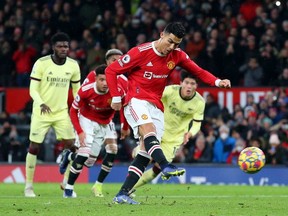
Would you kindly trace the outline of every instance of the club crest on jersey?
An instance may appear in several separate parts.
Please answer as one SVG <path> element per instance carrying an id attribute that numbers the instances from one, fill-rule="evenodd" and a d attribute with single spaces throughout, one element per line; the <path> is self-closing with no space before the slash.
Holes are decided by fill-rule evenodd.
<path id="1" fill-rule="evenodd" d="M 175 62 L 171 61 L 170 60 L 167 64 L 168 69 L 172 70 L 175 66 Z"/>
<path id="2" fill-rule="evenodd" d="M 112 99 L 110 97 L 108 100 L 107 98 L 107 103 L 110 104 L 111 104 Z"/>
<path id="3" fill-rule="evenodd" d="M 141 117 L 143 120 L 147 120 L 148 118 L 149 117 L 145 114 L 141 115 Z"/>

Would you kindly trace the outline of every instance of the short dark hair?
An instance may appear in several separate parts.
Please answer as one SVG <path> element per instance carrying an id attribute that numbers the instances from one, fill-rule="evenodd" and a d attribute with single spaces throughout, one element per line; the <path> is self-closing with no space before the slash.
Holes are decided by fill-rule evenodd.
<path id="1" fill-rule="evenodd" d="M 163 32 L 166 33 L 170 34 L 171 33 L 175 35 L 175 36 L 179 38 L 183 38 L 184 37 L 186 32 L 185 28 L 182 23 L 178 22 L 171 22 L 173 23 L 169 23 L 165 28 Z"/>
<path id="2" fill-rule="evenodd" d="M 195 83 L 198 83 L 198 81 L 192 74 L 187 72 L 188 71 L 182 70 L 181 73 L 181 80 L 183 83 L 184 79 L 189 78 L 193 79 L 197 82 Z"/>
<path id="3" fill-rule="evenodd" d="M 105 59 L 108 60 L 110 56 L 115 55 L 123 55 L 123 52 L 121 50 L 117 49 L 110 49 L 106 52 L 105 57 Z"/>
<path id="4" fill-rule="evenodd" d="M 96 76 L 101 75 L 105 75 L 105 70 L 107 66 L 106 64 L 102 64 L 100 65 L 95 68 L 95 72 Z"/>
<path id="5" fill-rule="evenodd" d="M 64 41 L 70 42 L 70 38 L 66 33 L 62 32 L 57 32 L 59 33 L 54 34 L 51 39 L 51 44 L 54 45 L 57 43 L 55 42 Z"/>

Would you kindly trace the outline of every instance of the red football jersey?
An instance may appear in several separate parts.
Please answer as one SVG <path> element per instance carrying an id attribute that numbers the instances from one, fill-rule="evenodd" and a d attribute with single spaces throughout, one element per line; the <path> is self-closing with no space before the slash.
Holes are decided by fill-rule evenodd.
<path id="1" fill-rule="evenodd" d="M 97 92 L 96 88 L 95 77 L 95 72 L 93 78 L 85 83 L 83 83 L 76 96 L 72 104 L 70 111 L 70 117 L 73 125 L 78 134 L 83 131 L 80 125 L 78 115 L 78 111 L 85 117 L 100 124 L 107 124 L 113 119 L 115 112 L 111 107 L 111 102 L 112 98 L 109 91 L 105 94 Z M 127 77 L 123 76 L 118 76 L 119 82 L 123 85 L 118 87 L 118 91 L 123 99 L 125 95 L 125 90 L 127 90 Z M 121 123 L 123 123 L 123 129 L 128 129 L 128 124 L 123 117 L 123 110 L 121 110 L 120 115 Z"/>
<path id="2" fill-rule="evenodd" d="M 201 68 L 193 61 L 189 57 L 185 52 L 178 48 L 172 51 L 172 52 L 165 56 L 158 52 L 155 47 L 153 42 L 149 42 L 135 47 L 130 50 L 117 61 L 114 62 L 106 68 L 106 78 L 112 96 L 120 96 L 120 95 L 117 89 L 117 75 L 127 72 L 128 74 L 128 90 L 125 101 L 126 105 L 133 97 L 148 101 L 156 105 L 159 109 L 163 110 L 163 105 L 161 101 L 162 94 L 166 84 L 169 74 L 173 71 L 176 66 L 179 66 L 191 73 L 205 83 L 211 86 L 215 86 L 216 77 L 207 71 Z"/>
<path id="3" fill-rule="evenodd" d="M 124 96 L 126 95 L 128 88 L 128 82 L 127 82 L 128 80 L 126 76 L 122 74 L 118 76 L 117 75 L 118 87 L 119 88 L 121 88 L 121 91 L 125 94 Z M 82 85 L 84 85 L 89 82 L 95 82 L 96 78 L 96 72 L 93 70 L 92 72 L 91 70 L 85 79 Z"/>

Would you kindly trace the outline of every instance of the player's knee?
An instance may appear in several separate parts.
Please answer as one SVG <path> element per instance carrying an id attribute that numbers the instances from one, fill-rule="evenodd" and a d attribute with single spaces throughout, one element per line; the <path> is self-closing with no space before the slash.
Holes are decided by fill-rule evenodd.
<path id="1" fill-rule="evenodd" d="M 117 154 L 118 150 L 118 145 L 116 144 L 107 144 L 105 147 L 106 152 L 110 154 Z"/>
<path id="2" fill-rule="evenodd" d="M 74 169 L 79 171 L 80 172 L 82 170 L 83 166 L 85 163 L 85 162 L 88 158 L 88 157 L 81 155 L 77 155 L 75 159 L 72 164 L 72 166 Z"/>
<path id="3" fill-rule="evenodd" d="M 38 143 L 31 142 L 29 146 L 28 152 L 33 155 L 38 155 L 38 154 L 40 150 L 40 144 Z"/>
<path id="4" fill-rule="evenodd" d="M 97 159 L 97 157 L 89 156 L 87 160 L 86 160 L 84 164 L 87 168 L 91 168 L 95 163 Z"/>
<path id="5" fill-rule="evenodd" d="M 90 156 L 91 150 L 89 147 L 80 147 L 77 153 L 77 155 L 81 155 L 81 156 L 89 158 L 88 157 Z"/>

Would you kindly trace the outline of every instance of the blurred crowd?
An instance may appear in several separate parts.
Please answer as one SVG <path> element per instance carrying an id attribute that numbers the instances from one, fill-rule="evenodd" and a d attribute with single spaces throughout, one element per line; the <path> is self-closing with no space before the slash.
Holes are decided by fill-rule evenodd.
<path id="1" fill-rule="evenodd" d="M 107 49 L 117 48 L 126 53 L 132 46 L 157 39 L 166 24 L 172 21 L 181 21 L 186 26 L 187 34 L 180 46 L 197 64 L 213 73 L 217 77 L 230 79 L 233 87 L 242 86 L 248 87 L 267 86 L 274 86 L 273 90 L 258 103 L 254 101 L 253 94 L 248 97 L 246 106 L 235 105 L 233 113 L 229 113 L 227 109 L 219 107 L 212 96 L 208 94 L 204 121 L 201 133 L 178 152 L 176 161 L 191 163 L 203 162 L 226 163 L 234 163 L 240 150 L 247 146 L 260 146 L 265 152 L 269 164 L 287 164 L 288 156 L 288 143 L 287 138 L 288 132 L 287 109 L 288 98 L 285 89 L 288 85 L 288 1 L 262 0 L 141 0 L 40 0 L 36 1 L 28 0 L 1 0 L 0 5 L 0 86 L 7 87 L 28 87 L 30 74 L 33 63 L 37 58 L 51 53 L 50 38 L 56 31 L 63 31 L 69 34 L 71 41 L 69 56 L 77 60 L 81 66 L 82 81 L 89 72 L 99 65 L 105 62 L 104 55 Z M 12 157 L 14 161 L 24 161 L 27 147 L 29 143 L 27 135 L 29 131 L 30 113 L 29 108 L 17 114 L 9 115 L 3 111 L 0 117 L 0 145 L 1 150 L 0 161 L 9 161 Z M 63 146 L 55 140 L 52 130 L 43 146 L 43 153 L 38 157 L 44 161 L 53 161 Z M 126 161 L 131 159 L 127 154 L 135 144 L 129 139 L 121 144 L 120 149 L 119 160 Z M 179 82 L 179 67 L 171 77 L 170 84 Z"/>

